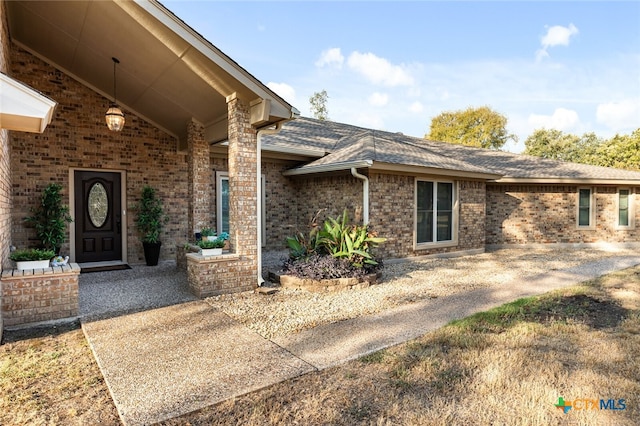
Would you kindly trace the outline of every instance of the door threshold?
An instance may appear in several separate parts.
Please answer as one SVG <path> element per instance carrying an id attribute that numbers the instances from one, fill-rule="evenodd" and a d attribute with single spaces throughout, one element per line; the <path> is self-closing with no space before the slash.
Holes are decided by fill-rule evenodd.
<path id="1" fill-rule="evenodd" d="M 90 268 L 99 267 L 114 266 L 125 265 L 128 263 L 121 261 L 123 260 L 117 260 L 115 261 L 108 261 L 90 262 L 78 263 L 78 265 L 82 268 Z"/>

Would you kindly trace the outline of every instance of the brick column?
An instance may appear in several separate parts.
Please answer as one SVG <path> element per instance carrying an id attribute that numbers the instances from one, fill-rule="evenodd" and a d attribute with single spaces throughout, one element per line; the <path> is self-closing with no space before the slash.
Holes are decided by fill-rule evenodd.
<path id="1" fill-rule="evenodd" d="M 228 108 L 229 132 L 228 162 L 229 170 L 230 237 L 232 250 L 239 256 L 238 269 L 240 284 L 250 283 L 254 288 L 257 284 L 257 210 L 256 196 L 257 186 L 257 133 L 250 123 L 250 111 L 248 102 L 241 100 L 235 94 L 227 97 Z"/>
<path id="2" fill-rule="evenodd" d="M 189 202 L 188 219 L 188 240 L 192 240 L 194 231 L 200 229 L 204 226 L 213 226 L 213 222 L 211 210 L 211 201 L 213 188 L 211 183 L 212 175 L 210 160 L 209 146 L 204 137 L 204 126 L 200 123 L 192 119 L 187 125 L 187 148 L 188 180 L 189 184 L 188 189 Z"/>

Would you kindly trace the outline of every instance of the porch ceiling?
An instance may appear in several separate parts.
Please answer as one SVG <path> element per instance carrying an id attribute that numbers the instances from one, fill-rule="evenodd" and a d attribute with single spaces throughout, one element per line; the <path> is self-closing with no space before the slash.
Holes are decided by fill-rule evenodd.
<path id="1" fill-rule="evenodd" d="M 194 118 L 205 125 L 207 138 L 212 142 L 227 138 L 227 110 L 226 97 L 234 93 L 246 100 L 269 99 L 271 112 L 261 117 L 260 127 L 291 117 L 292 107 L 184 23 L 156 1 L 11 1 L 7 4 L 11 38 L 14 42 L 68 74 L 109 99 L 113 99 L 113 56 L 120 60 L 117 70 L 117 100 L 119 104 L 181 140 L 186 140 L 186 123 Z M 105 101 L 105 112 L 109 105 Z"/>

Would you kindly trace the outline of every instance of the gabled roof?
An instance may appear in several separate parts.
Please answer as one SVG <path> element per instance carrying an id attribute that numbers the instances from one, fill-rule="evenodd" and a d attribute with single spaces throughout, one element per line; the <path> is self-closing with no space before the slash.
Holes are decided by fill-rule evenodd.
<path id="1" fill-rule="evenodd" d="M 256 127 L 266 126 L 290 118 L 295 109 L 158 2 L 154 0 L 107 1 L 6 1 L 11 38 L 13 42 L 109 99 L 113 99 L 113 56 L 121 61 L 117 67 L 117 100 L 120 105 L 182 141 L 186 139 L 186 123 L 193 118 L 205 125 L 208 141 L 223 141 L 227 136 L 227 97 L 233 94 L 253 104 Z M 225 26 L 224 17 L 212 16 L 211 20 Z"/>
<path id="2" fill-rule="evenodd" d="M 312 147 L 320 152 L 324 149 L 325 155 L 297 168 L 287 171 L 286 175 L 301 175 L 348 169 L 354 167 L 466 177 L 474 177 L 502 183 L 560 183 L 583 184 L 599 183 L 640 185 L 640 172 L 565 162 L 506 152 L 475 148 L 407 136 L 402 134 L 368 129 L 350 125 L 305 118 L 301 118 L 285 124 L 281 133 L 263 138 L 264 149 L 277 145 L 301 148 Z"/>

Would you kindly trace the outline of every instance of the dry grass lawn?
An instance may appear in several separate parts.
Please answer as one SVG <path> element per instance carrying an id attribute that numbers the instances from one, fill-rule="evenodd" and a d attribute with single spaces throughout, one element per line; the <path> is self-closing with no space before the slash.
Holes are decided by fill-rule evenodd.
<path id="1" fill-rule="evenodd" d="M 343 425 L 637 425 L 640 415 L 640 267 L 636 267 L 575 287 L 535 298 L 524 299 L 454 323 L 414 341 L 376 353 L 338 367 L 302 376 L 164 423 L 168 425 L 266 425 L 270 424 Z M 0 424 L 118 424 L 118 418 L 103 381 L 80 330 L 73 326 L 35 335 L 13 332 L 5 333 L 5 344 L 0 347 Z M 580 402 L 566 414 L 554 406 L 561 396 L 566 401 L 601 399 L 625 400 L 626 410 L 579 410 Z"/>
<path id="2" fill-rule="evenodd" d="M 78 323 L 51 328 L 5 332 L 4 343 L 0 348 L 0 425 L 108 425 L 119 424 L 118 416 L 101 374 Z"/>
<path id="3" fill-rule="evenodd" d="M 586 284 L 536 298 L 524 299 L 452 324 L 409 343 L 376 353 L 339 367 L 303 376 L 165 423 L 169 425 L 264 425 L 294 424 L 309 425 L 582 425 L 638 425 L 640 420 L 640 275 L 640 268 L 632 268 Z M 555 407 L 559 397 L 569 401 L 588 399 L 614 399 L 619 409 L 619 399 L 625 399 L 626 410 L 578 410 L 582 401 L 566 414 Z"/>

